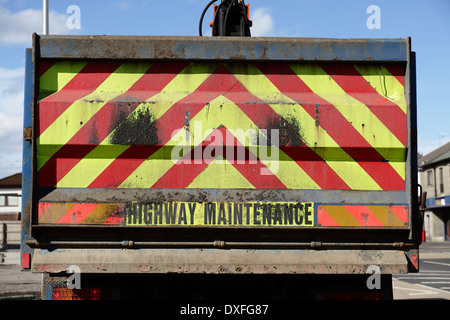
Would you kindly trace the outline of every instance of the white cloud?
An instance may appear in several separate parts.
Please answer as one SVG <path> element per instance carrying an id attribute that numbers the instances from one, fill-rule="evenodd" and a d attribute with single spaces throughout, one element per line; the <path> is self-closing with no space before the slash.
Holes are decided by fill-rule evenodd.
<path id="1" fill-rule="evenodd" d="M 7 176 L 21 171 L 22 145 L 23 111 L 24 89 L 24 68 L 9 69 L 0 67 L 0 177 Z"/>
<path id="2" fill-rule="evenodd" d="M 0 19 L 2 26 L 0 34 L 0 43 L 7 44 L 31 44 L 31 36 L 33 32 L 41 34 L 42 32 L 42 10 L 32 9 L 28 9 L 20 11 L 14 13 L 7 9 L 0 6 Z M 62 14 L 54 11 L 50 11 L 49 16 L 50 34 L 62 34 L 70 32 L 66 27 L 66 21 L 68 17 L 66 14 Z"/>
<path id="3" fill-rule="evenodd" d="M 252 20 L 252 24 L 251 33 L 253 37 L 274 36 L 274 21 L 271 15 L 271 10 L 267 8 L 256 8 L 251 14 L 250 20 Z"/>
<path id="4" fill-rule="evenodd" d="M 125 11 L 127 10 L 132 6 L 130 2 L 126 1 L 118 1 L 120 2 L 115 2 L 115 4 L 120 10 Z"/>

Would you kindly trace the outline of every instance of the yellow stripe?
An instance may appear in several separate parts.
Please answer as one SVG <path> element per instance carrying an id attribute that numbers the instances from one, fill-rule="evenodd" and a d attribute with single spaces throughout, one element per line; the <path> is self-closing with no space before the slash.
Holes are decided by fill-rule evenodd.
<path id="1" fill-rule="evenodd" d="M 339 111 L 365 139 L 374 149 L 388 148 L 404 148 L 403 144 L 391 132 L 370 110 L 367 106 L 350 96 L 321 68 L 317 66 L 298 64 L 294 64 L 290 66 L 303 82 L 315 93 L 335 106 Z"/>
<path id="2" fill-rule="evenodd" d="M 375 215 L 380 222 L 385 226 L 400 227 L 404 227 L 405 223 L 387 206 L 367 206 L 371 213 Z"/>
<path id="3" fill-rule="evenodd" d="M 217 66 L 209 64 L 200 64 L 193 63 L 189 65 L 179 74 L 159 93 L 139 105 L 127 118 L 130 119 L 139 117 L 139 113 L 146 109 L 155 117 L 160 118 L 174 104 L 194 91 L 207 79 Z M 123 152 L 129 147 L 127 146 L 117 146 L 110 151 L 110 157 L 106 157 L 102 156 L 105 149 L 102 145 L 109 145 L 114 136 L 116 128 L 107 136 L 102 143 L 82 160 L 58 183 L 57 187 L 86 187 L 93 181 Z M 148 186 L 149 181 L 156 182 L 174 163 L 170 160 L 161 159 L 162 153 L 168 150 L 161 150 L 152 156 L 157 159 L 159 167 L 165 162 L 167 170 L 165 171 L 152 165 L 151 168 L 156 170 L 155 174 L 146 174 L 147 180 L 142 182 Z M 170 145 L 170 140 L 167 145 Z"/>
<path id="4" fill-rule="evenodd" d="M 237 131 L 238 128 L 243 134 L 249 129 L 259 130 L 256 126 L 234 103 L 222 96 L 220 96 L 211 102 L 206 106 L 190 120 L 189 131 L 185 129 L 179 130 L 165 146 L 175 146 L 179 144 L 189 146 L 189 150 L 201 143 L 206 136 L 214 129 L 222 125 L 232 130 L 236 128 L 236 139 L 242 144 L 248 146 L 250 143 L 248 135 L 240 135 Z M 171 160 L 162 159 L 167 156 L 165 148 L 161 148 L 132 173 L 119 187 L 124 188 L 149 187 L 155 183 L 169 170 L 176 164 Z M 278 166 L 262 159 L 278 178 L 289 188 L 297 188 L 318 189 L 319 187 L 310 177 L 283 152 L 278 149 L 280 157 L 284 159 L 289 158 L 291 161 L 277 161 Z M 209 172 L 216 169 L 212 168 L 207 171 Z M 248 182 L 243 185 L 248 188 Z M 189 141 L 186 141 L 187 134 Z M 221 170 L 218 166 L 217 170 Z"/>
<path id="5" fill-rule="evenodd" d="M 56 145 L 59 146 L 51 151 L 56 152 L 72 138 L 106 103 L 127 91 L 152 65 L 148 63 L 124 63 L 101 84 L 95 91 L 79 100 L 76 101 L 60 116 L 37 138 L 37 145 Z M 45 163 L 45 161 L 38 163 L 38 171 Z M 46 156 L 50 157 L 54 154 L 49 154 Z"/>
<path id="6" fill-rule="evenodd" d="M 344 90 L 322 69 L 316 66 L 313 67 L 304 65 L 291 65 L 291 67 L 298 76 L 312 91 L 335 106 L 339 111 L 352 125 L 375 149 L 391 147 L 396 148 L 404 148 L 402 144 L 378 118 L 370 111 L 368 107 L 352 97 L 346 94 Z"/>
<path id="7" fill-rule="evenodd" d="M 195 126 L 201 124 L 203 130 L 202 137 L 207 135 L 206 130 L 224 125 L 228 129 L 235 134 L 236 139 L 244 146 L 250 146 L 250 151 L 253 151 L 251 146 L 255 146 L 255 140 L 250 138 L 249 130 L 259 133 L 259 129 L 256 125 L 236 104 L 222 96 L 210 102 L 209 106 L 202 109 L 191 121 L 192 132 L 196 132 Z M 292 159 L 276 146 L 272 146 L 272 151 L 279 155 L 279 160 L 275 160 L 269 161 L 274 158 L 263 158 L 259 152 L 255 151 L 261 160 L 273 174 L 277 176 L 280 180 L 287 188 L 296 189 L 304 188 L 305 189 L 321 189 L 318 185 Z M 197 144 L 201 142 L 199 138 Z"/>
<path id="8" fill-rule="evenodd" d="M 79 224 L 101 224 L 123 205 L 124 204 L 118 203 L 101 203 Z"/>
<path id="9" fill-rule="evenodd" d="M 405 89 L 403 85 L 383 66 L 361 65 L 354 65 L 355 68 L 366 80 L 380 95 L 385 97 L 400 107 L 405 114 L 407 111 L 407 105 L 405 97 Z"/>
<path id="10" fill-rule="evenodd" d="M 76 204 L 74 203 L 53 203 L 42 215 L 38 217 L 38 223 L 40 224 L 51 223 L 56 223 Z"/>
<path id="11" fill-rule="evenodd" d="M 352 227 L 350 226 L 358 227 L 362 225 L 342 206 L 322 206 L 322 209 L 326 211 L 330 216 L 339 226 L 340 226 Z"/>
<path id="12" fill-rule="evenodd" d="M 181 100 L 196 90 L 217 68 L 217 64 L 191 63 L 183 69 L 163 90 L 145 101 L 155 106 L 150 111 L 155 117 L 157 120 L 162 116 L 177 102 Z M 139 110 L 135 110 L 135 112 L 139 112 Z"/>
<path id="13" fill-rule="evenodd" d="M 234 76 L 254 95 L 262 99 L 268 96 L 276 97 L 277 100 L 284 102 L 270 104 L 273 110 L 286 119 L 293 118 L 297 120 L 301 125 L 301 136 L 305 143 L 309 146 L 324 159 L 330 158 L 322 152 L 333 152 L 333 158 L 341 159 L 338 161 L 325 161 L 352 189 L 367 190 L 381 190 L 379 186 L 368 173 L 346 153 L 328 134 L 322 127 L 315 125 L 315 119 L 310 116 L 299 104 L 282 94 L 259 69 L 250 66 L 251 69 L 246 72 L 239 70 L 233 69 Z M 291 174 L 292 180 L 296 176 Z M 251 78 L 248 74 L 252 74 Z M 295 163 L 291 162 L 297 167 Z"/>
<path id="14" fill-rule="evenodd" d="M 190 184 L 187 188 L 218 188 L 229 189 L 233 188 L 254 189 L 254 186 L 227 160 L 219 156 L 206 167 Z"/>
<path id="15" fill-rule="evenodd" d="M 40 77 L 39 82 L 39 96 L 38 101 L 60 90 L 78 74 L 87 64 L 87 62 L 61 61 L 60 62 L 56 62 Z"/>
<path id="16" fill-rule="evenodd" d="M 66 174 L 56 185 L 56 187 L 86 188 L 121 154 L 130 147 L 125 145 L 105 146 L 101 144 L 94 149 Z"/>
<path id="17" fill-rule="evenodd" d="M 338 110 L 372 147 L 382 156 L 389 160 L 391 148 L 404 149 L 403 145 L 395 136 L 370 110 L 367 106 L 348 95 L 344 91 L 324 70 L 317 66 L 310 66 L 297 64 L 290 66 L 293 70 L 306 85 L 315 93 L 335 106 Z M 397 171 L 400 176 L 404 177 L 404 170 L 398 171 L 399 166 L 393 166 L 393 169 Z"/>

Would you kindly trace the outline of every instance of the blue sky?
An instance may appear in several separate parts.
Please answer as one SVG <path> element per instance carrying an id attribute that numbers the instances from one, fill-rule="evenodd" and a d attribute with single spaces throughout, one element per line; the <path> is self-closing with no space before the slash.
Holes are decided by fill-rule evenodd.
<path id="1" fill-rule="evenodd" d="M 312 1 L 274 0 L 247 0 L 251 7 L 252 34 L 259 36 L 355 38 L 412 38 L 412 49 L 417 52 L 418 122 L 419 151 L 425 155 L 450 140 L 450 23 L 450 0 L 318 0 Z M 198 23 L 202 10 L 209 0 L 175 0 L 167 1 L 145 0 L 90 0 L 50 0 L 50 34 L 113 35 L 169 35 L 192 36 L 198 35 Z M 0 178 L 21 171 L 23 84 L 25 48 L 31 45 L 32 32 L 42 33 L 42 0 L 0 0 Z M 369 29 L 366 23 L 371 14 L 366 11 L 371 4 L 380 7 L 380 29 Z M 77 5 L 80 9 L 80 29 L 69 29 L 66 23 L 72 12 L 66 13 L 70 5 Z M 205 16 L 203 34 L 207 34 L 212 13 L 211 9 Z"/>

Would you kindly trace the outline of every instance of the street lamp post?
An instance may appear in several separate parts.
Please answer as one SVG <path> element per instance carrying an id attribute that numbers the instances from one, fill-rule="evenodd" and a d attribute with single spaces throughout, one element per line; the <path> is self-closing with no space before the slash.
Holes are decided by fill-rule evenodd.
<path id="1" fill-rule="evenodd" d="M 49 13 L 48 4 L 48 0 L 43 0 L 43 33 L 44 35 L 48 35 L 49 33 Z"/>

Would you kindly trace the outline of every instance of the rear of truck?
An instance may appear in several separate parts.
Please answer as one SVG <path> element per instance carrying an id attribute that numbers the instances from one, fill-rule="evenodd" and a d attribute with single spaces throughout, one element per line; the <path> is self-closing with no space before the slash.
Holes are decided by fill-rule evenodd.
<path id="1" fill-rule="evenodd" d="M 66 36 L 34 36 L 33 48 L 27 51 L 24 130 L 22 268 L 43 274 L 43 299 L 203 298 L 208 299 L 248 296 L 270 298 L 392 298 L 391 275 L 417 271 L 422 225 L 417 184 L 415 74 L 415 56 L 408 39 L 377 39 L 365 40 L 274 38 Z"/>

